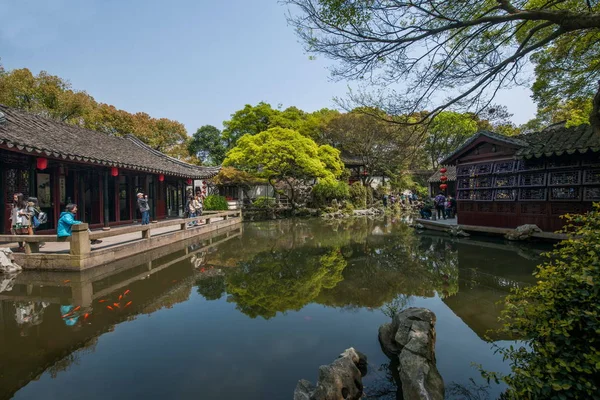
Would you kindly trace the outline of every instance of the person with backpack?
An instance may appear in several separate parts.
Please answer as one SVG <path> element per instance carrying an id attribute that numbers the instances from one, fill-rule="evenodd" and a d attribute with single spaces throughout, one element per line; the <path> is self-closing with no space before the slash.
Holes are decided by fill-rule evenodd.
<path id="1" fill-rule="evenodd" d="M 440 218 L 446 219 L 445 212 L 445 207 L 446 199 L 442 192 L 439 192 L 437 196 L 434 198 L 434 202 L 435 208 L 437 211 L 437 219 L 442 219 Z"/>
<path id="2" fill-rule="evenodd" d="M 149 212 L 148 199 L 144 197 L 144 194 L 140 192 L 141 193 L 137 193 L 137 203 L 139 210 L 141 214 L 141 225 L 145 225 L 149 224 Z"/>
<path id="3" fill-rule="evenodd" d="M 33 235 L 39 227 L 39 226 L 47 222 L 47 214 L 42 211 L 39 205 L 38 199 L 35 197 L 29 197 L 27 201 L 28 208 L 28 212 L 32 215 L 31 221 L 31 225 L 33 229 Z M 40 242 L 38 247 L 42 247 L 46 243 Z"/>
<path id="4" fill-rule="evenodd" d="M 11 213 L 9 218 L 11 222 L 11 233 L 15 235 L 32 235 L 33 231 L 31 225 L 31 216 L 28 211 L 27 200 L 26 202 L 22 193 L 15 193 L 13 196 L 13 203 L 11 209 Z M 18 251 L 25 251 L 24 242 L 18 242 L 19 246 Z"/>

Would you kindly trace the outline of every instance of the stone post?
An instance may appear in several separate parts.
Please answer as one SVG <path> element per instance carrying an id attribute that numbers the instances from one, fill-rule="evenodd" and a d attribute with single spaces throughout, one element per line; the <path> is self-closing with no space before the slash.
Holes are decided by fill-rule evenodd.
<path id="1" fill-rule="evenodd" d="M 72 235 L 70 245 L 70 255 L 76 255 L 82 257 L 88 256 L 91 250 L 90 241 L 87 222 L 82 224 L 72 225 Z"/>
<path id="2" fill-rule="evenodd" d="M 146 229 L 142 230 L 142 239 L 149 239 L 151 235 L 150 234 L 150 229 L 149 227 Z"/>

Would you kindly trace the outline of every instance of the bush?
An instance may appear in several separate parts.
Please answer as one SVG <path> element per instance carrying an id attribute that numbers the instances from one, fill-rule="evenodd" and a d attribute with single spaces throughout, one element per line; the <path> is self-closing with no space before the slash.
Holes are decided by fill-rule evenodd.
<path id="1" fill-rule="evenodd" d="M 343 206 L 343 213 L 347 215 L 352 215 L 354 211 L 354 208 L 351 202 L 347 201 L 344 201 Z"/>
<path id="2" fill-rule="evenodd" d="M 367 207 L 371 207 L 373 204 L 374 198 L 373 189 L 371 186 L 367 186 L 366 189 L 366 205 Z"/>
<path id="3" fill-rule="evenodd" d="M 276 199 L 272 197 L 268 197 L 264 196 L 266 197 L 260 197 L 256 199 L 253 203 L 253 206 L 259 208 L 271 208 L 275 206 L 276 204 Z"/>
<path id="4" fill-rule="evenodd" d="M 312 191 L 315 204 L 320 205 L 327 205 L 333 200 L 343 200 L 349 198 L 349 185 L 345 182 L 332 179 L 322 179 L 316 184 L 315 184 Z"/>
<path id="5" fill-rule="evenodd" d="M 205 198 L 204 203 L 204 210 L 208 211 L 221 210 L 227 210 L 229 209 L 227 200 L 223 196 L 215 195 L 210 195 Z"/>
<path id="6" fill-rule="evenodd" d="M 484 376 L 506 382 L 509 387 L 505 397 L 512 399 L 600 399 L 600 204 L 594 204 L 594 210 L 584 215 L 564 215 L 567 222 L 565 231 L 573 234 L 548 254 L 549 260 L 538 267 L 535 273 L 537 284 L 527 288 L 515 289 L 505 300 L 505 309 L 502 314 L 504 325 L 503 332 L 512 334 L 526 343 L 528 347 L 498 349 L 510 361 L 512 373 L 508 376 L 500 376 L 494 373 L 484 372 Z"/>
<path id="7" fill-rule="evenodd" d="M 366 208 L 367 190 L 362 184 L 361 182 L 354 182 L 350 187 L 350 198 L 354 207 L 358 209 L 362 209 Z"/>

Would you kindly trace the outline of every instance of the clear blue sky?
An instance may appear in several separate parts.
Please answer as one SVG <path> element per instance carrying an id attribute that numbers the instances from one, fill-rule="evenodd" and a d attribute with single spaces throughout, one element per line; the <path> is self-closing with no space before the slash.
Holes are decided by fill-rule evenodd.
<path id="1" fill-rule="evenodd" d="M 266 101 L 273 105 L 296 106 L 306 111 L 335 106 L 332 98 L 346 94 L 347 82 L 330 82 L 327 66 L 332 62 L 321 57 L 311 62 L 285 19 L 286 8 L 274 0 L 176 0 L 169 2 L 153 0 L 0 0 L 0 58 L 6 69 L 26 67 L 36 73 L 43 70 L 69 80 L 75 89 L 87 91 L 97 100 L 131 112 L 145 111 L 154 117 L 165 117 L 183 122 L 191 135 L 201 125 L 210 124 L 220 127 L 231 114 L 245 105 Z M 497 103 L 507 105 L 515 123 L 522 123 L 534 116 L 535 108 L 525 88 L 499 94 Z"/>

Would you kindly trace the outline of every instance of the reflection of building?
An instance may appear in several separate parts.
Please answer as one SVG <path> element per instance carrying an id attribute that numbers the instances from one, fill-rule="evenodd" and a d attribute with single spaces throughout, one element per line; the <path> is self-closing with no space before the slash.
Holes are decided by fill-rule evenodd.
<path id="1" fill-rule="evenodd" d="M 54 230 L 60 213 L 69 201 L 79 205 L 78 218 L 96 227 L 129 223 L 137 218 L 136 192 L 148 193 L 152 216 L 158 219 L 182 214 L 185 190 L 192 179 L 206 179 L 218 173 L 218 167 L 200 167 L 188 164 L 156 151 L 133 136 L 118 137 L 45 118 L 0 105 L 0 191 L 3 195 L 4 211 L 0 213 L 0 233 L 9 233 L 10 204 L 14 193 L 20 192 L 28 196 L 37 196 L 41 207 L 48 215 L 48 222 L 41 228 L 47 231 Z"/>
<path id="2" fill-rule="evenodd" d="M 583 125 L 576 127 L 552 126 L 540 132 L 510 137 L 486 131 L 477 132 L 442 163 L 456 165 L 456 180 L 459 224 L 513 228 L 525 224 L 535 224 L 545 231 L 557 231 L 564 223 L 560 216 L 567 213 L 582 213 L 591 209 L 593 201 L 600 201 L 600 156 L 597 152 L 600 148 L 600 135 L 595 135 L 590 126 Z"/>

